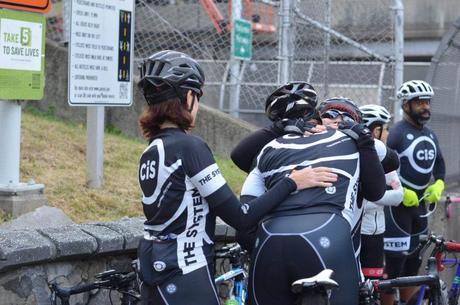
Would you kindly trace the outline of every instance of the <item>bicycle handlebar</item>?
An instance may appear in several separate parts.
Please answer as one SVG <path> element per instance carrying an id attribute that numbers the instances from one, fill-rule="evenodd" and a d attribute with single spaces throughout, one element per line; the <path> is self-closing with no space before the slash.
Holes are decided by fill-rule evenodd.
<path id="1" fill-rule="evenodd" d="M 384 290 L 388 290 L 392 288 L 401 287 L 419 286 L 422 285 L 434 286 L 439 285 L 439 277 L 432 275 L 422 275 L 418 276 L 399 277 L 394 279 L 384 280 L 379 280 L 372 282 L 376 290 L 380 291 Z"/>

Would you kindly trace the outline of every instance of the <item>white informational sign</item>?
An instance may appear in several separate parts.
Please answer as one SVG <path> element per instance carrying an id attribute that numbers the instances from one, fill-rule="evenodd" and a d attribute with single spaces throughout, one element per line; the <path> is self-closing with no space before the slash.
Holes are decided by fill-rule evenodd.
<path id="1" fill-rule="evenodd" d="M 33 71 L 41 71 L 42 61 L 42 23 L 28 22 L 20 20 L 8 19 L 0 19 L 0 35 L 1 54 L 0 69 L 24 70 Z"/>
<path id="2" fill-rule="evenodd" d="M 132 102 L 133 91 L 132 84 L 134 50 L 133 46 L 134 34 L 134 0 L 72 0 L 69 51 L 69 86 L 68 90 L 69 102 L 70 106 L 129 106 Z"/>

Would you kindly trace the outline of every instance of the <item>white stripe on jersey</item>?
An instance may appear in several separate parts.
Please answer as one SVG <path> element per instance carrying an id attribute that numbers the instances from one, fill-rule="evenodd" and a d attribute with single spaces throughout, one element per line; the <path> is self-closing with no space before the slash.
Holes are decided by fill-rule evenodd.
<path id="1" fill-rule="evenodd" d="M 182 269 L 183 274 L 187 274 L 208 264 L 203 249 L 203 240 L 209 241 L 210 239 L 206 232 L 206 217 L 209 212 L 209 205 L 199 192 L 186 192 L 186 200 L 189 204 L 187 206 L 187 218 L 185 230 L 177 236 L 177 255 L 179 267 Z M 192 186 L 192 183 L 188 182 L 187 184 L 187 188 L 196 186 L 197 185 Z"/>
<path id="2" fill-rule="evenodd" d="M 161 191 L 165 182 L 170 176 L 172 174 L 182 165 L 182 160 L 178 159 L 175 163 L 168 167 L 165 164 L 165 155 L 163 141 L 160 139 L 155 139 L 147 148 L 144 153 L 154 146 L 157 146 L 157 149 L 159 157 L 158 162 L 163 165 L 158 167 L 159 172 L 157 175 L 158 179 L 156 187 L 153 194 L 151 196 L 147 197 L 143 194 L 142 202 L 147 205 L 149 205 L 156 201 L 159 195 L 161 195 Z"/>
<path id="3" fill-rule="evenodd" d="M 428 183 L 422 186 L 416 185 L 412 183 L 405 179 L 403 178 L 405 177 L 400 176 L 400 180 L 406 185 L 415 190 L 422 190 L 426 188 L 431 183 Z M 398 170 L 399 172 L 399 169 Z"/>
<path id="4" fill-rule="evenodd" d="M 241 196 L 246 195 L 258 197 L 265 193 L 266 192 L 266 188 L 264 182 L 264 180 L 261 174 L 259 169 L 256 167 L 250 172 L 243 185 L 241 191 Z"/>
<path id="5" fill-rule="evenodd" d="M 265 178 L 269 176 L 271 176 L 277 173 L 286 171 L 290 171 L 296 168 L 297 167 L 307 167 L 318 163 L 330 161 L 347 160 L 351 160 L 358 159 L 359 157 L 359 153 L 355 153 L 347 155 L 333 156 L 321 158 L 311 160 L 307 160 L 301 163 L 292 165 L 283 166 L 279 168 L 265 172 L 262 172 L 261 175 Z M 342 171 L 338 169 L 334 169 L 335 172 L 342 174 L 348 177 L 349 178 L 351 178 L 351 176 Z"/>
<path id="6" fill-rule="evenodd" d="M 226 182 L 219 169 L 216 163 L 213 163 L 198 173 L 194 176 L 190 178 L 191 182 L 197 187 L 201 195 L 205 197 L 211 194 L 223 186 Z"/>

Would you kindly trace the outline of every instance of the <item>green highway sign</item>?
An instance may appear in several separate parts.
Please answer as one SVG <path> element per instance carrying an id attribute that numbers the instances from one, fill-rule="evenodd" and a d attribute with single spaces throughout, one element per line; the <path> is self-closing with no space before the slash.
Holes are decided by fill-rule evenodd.
<path id="1" fill-rule="evenodd" d="M 46 21 L 44 15 L 25 12 L 15 11 L 0 9 L 0 99 L 9 100 L 38 100 L 42 99 L 44 92 L 45 40 L 45 29 Z"/>
<path id="2" fill-rule="evenodd" d="M 234 25 L 232 29 L 232 33 L 233 57 L 238 59 L 245 60 L 250 60 L 252 56 L 252 25 L 249 21 L 242 19 L 234 19 Z"/>

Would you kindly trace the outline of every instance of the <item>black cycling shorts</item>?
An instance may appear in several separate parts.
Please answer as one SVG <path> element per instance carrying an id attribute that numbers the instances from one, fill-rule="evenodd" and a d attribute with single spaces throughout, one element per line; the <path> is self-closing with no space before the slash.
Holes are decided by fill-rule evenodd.
<path id="1" fill-rule="evenodd" d="M 176 275 L 157 286 L 152 286 L 142 283 L 141 288 L 141 305 L 219 305 L 220 303 L 214 283 L 214 280 L 208 266 L 206 266 L 184 275 L 180 274 Z"/>
<path id="2" fill-rule="evenodd" d="M 358 304 L 358 295 L 360 276 L 359 268 L 354 253 L 349 224 L 342 216 L 328 213 L 321 213 L 317 214 L 311 214 L 277 217 L 266 220 L 259 226 L 250 268 L 249 295 L 249 305 L 270 305 L 293 304 L 297 296 L 290 291 L 291 283 L 297 280 L 313 276 L 326 268 L 334 270 L 333 278 L 341 287 L 332 291 L 331 305 L 343 305 Z"/>
<path id="3" fill-rule="evenodd" d="M 411 276 L 417 274 L 421 263 L 416 253 L 409 256 L 406 254 L 413 252 L 420 242 L 419 236 L 427 232 L 428 226 L 426 217 L 419 217 L 427 213 L 425 203 L 421 203 L 418 207 L 404 207 L 402 204 L 396 207 L 385 207 L 385 220 L 386 230 L 384 234 L 385 262 L 385 272 L 389 278 L 401 276 Z"/>
<path id="4" fill-rule="evenodd" d="M 360 255 L 361 269 L 365 277 L 371 279 L 377 279 L 382 278 L 383 274 L 384 260 L 384 234 L 368 235 L 361 234 L 361 250 Z"/>

